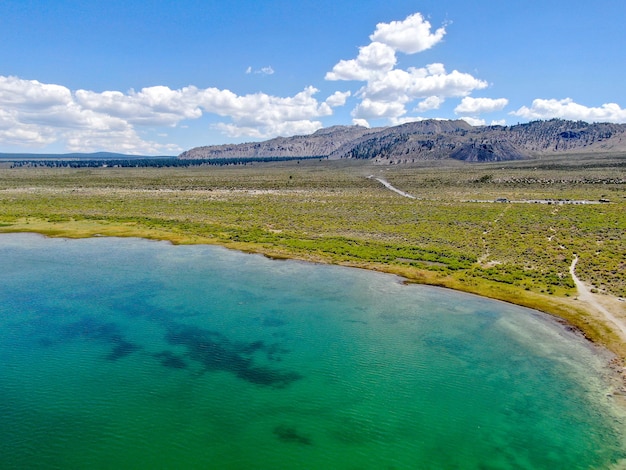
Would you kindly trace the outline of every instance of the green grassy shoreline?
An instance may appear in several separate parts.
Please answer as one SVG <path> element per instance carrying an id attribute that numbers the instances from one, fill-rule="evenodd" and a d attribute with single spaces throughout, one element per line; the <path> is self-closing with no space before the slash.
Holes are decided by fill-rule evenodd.
<path id="1" fill-rule="evenodd" d="M 401 276 L 408 282 L 447 288 L 511 303 L 541 311 L 563 319 L 576 328 L 589 340 L 603 345 L 626 361 L 626 347 L 606 323 L 562 298 L 529 293 L 515 288 L 504 288 L 493 282 L 479 281 L 470 287 L 452 276 L 443 276 L 431 271 L 372 263 L 363 263 L 331 260 L 318 256 L 271 250 L 248 243 L 224 243 L 213 239 L 198 237 L 187 238 L 178 234 L 161 232 L 153 230 L 144 230 L 140 227 L 119 226 L 91 224 L 90 228 L 74 226 L 70 223 L 63 223 L 31 220 L 23 224 L 19 223 L 10 225 L 0 226 L 0 233 L 36 233 L 48 237 L 71 238 L 88 238 L 97 236 L 120 237 L 132 237 L 171 242 L 175 244 L 213 244 L 236 250 L 253 254 L 260 254 L 276 260 L 296 260 L 326 264 L 335 264 L 353 268 L 366 269 Z"/>
<path id="2" fill-rule="evenodd" d="M 0 232 L 34 232 L 57 237 L 126 236 L 170 241 L 174 243 L 207 243 L 278 258 L 287 258 L 365 268 L 398 275 L 415 282 L 449 288 L 522 305 L 560 317 L 624 359 L 626 347 L 603 320 L 577 304 L 575 287 L 567 270 L 575 253 L 579 256 L 578 275 L 598 291 L 613 296 L 625 296 L 626 282 L 622 275 L 626 253 L 626 197 L 622 156 L 594 157 L 595 166 L 582 156 L 559 160 L 472 165 L 436 161 L 407 167 L 382 167 L 363 162 L 295 162 L 242 167 L 178 169 L 113 169 L 77 170 L 29 168 L 0 170 Z M 415 200 L 401 197 L 366 176 L 382 176 L 393 185 L 415 196 Z M 551 199 L 552 204 L 491 203 L 500 197 L 509 200 Z M 564 200 L 602 200 L 610 203 L 590 205 L 561 204 Z"/>

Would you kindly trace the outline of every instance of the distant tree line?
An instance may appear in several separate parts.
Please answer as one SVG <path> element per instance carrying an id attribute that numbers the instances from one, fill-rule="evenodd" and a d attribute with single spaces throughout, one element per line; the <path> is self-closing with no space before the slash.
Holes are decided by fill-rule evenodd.
<path id="1" fill-rule="evenodd" d="M 56 159 L 52 160 L 21 160 L 12 162 L 11 168 L 32 167 L 65 168 L 100 168 L 104 167 L 123 168 L 137 167 L 150 168 L 189 167 L 195 166 L 210 165 L 224 166 L 225 165 L 246 165 L 252 163 L 260 163 L 281 162 L 298 160 L 326 159 L 326 156 L 312 156 L 304 157 L 280 156 L 278 157 L 237 157 L 205 159 L 178 159 L 177 157 L 165 158 L 141 158 L 104 160 L 100 159 L 92 160 L 60 160 Z"/>

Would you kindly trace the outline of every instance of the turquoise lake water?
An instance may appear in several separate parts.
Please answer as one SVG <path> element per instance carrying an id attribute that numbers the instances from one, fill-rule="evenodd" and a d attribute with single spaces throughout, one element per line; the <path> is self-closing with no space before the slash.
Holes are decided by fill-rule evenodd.
<path id="1" fill-rule="evenodd" d="M 177 469 L 186 468 L 257 469 L 553 469 L 624 468 L 624 419 L 609 394 L 607 361 L 611 357 L 547 315 L 515 306 L 438 288 L 404 284 L 396 277 L 362 270 L 269 259 L 210 246 L 174 246 L 164 242 L 117 238 L 49 239 L 33 234 L 0 235 L 0 469 Z"/>

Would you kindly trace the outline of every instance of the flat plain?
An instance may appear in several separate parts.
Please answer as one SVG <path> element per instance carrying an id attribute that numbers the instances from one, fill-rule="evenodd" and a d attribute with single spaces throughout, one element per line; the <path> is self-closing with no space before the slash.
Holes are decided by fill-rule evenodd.
<path id="1" fill-rule="evenodd" d="M 315 160 L 217 167 L 163 168 L 100 168 L 86 169 L 0 167 L 0 232 L 36 232 L 51 236 L 75 237 L 100 236 L 129 236 L 169 240 L 175 243 L 210 243 L 278 258 L 292 258 L 372 269 L 404 276 L 408 281 L 447 287 L 519 304 L 556 315 L 626 359 L 626 344 L 617 327 L 579 294 L 569 269 L 577 256 L 576 274 L 588 287 L 594 298 L 623 323 L 626 319 L 626 236 L 626 156 L 593 154 L 563 156 L 521 161 L 471 164 L 447 160 L 400 165 L 376 165 L 364 160 Z M 382 185 L 378 178 L 415 198 L 405 197 Z"/>

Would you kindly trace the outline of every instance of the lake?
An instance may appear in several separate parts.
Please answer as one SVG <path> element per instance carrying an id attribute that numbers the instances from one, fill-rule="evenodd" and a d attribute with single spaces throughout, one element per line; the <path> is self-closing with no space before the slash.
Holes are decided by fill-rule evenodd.
<path id="1" fill-rule="evenodd" d="M 405 284 L 398 277 L 356 269 L 291 261 L 279 261 L 213 246 L 175 246 L 165 242 L 118 238 L 52 239 L 32 234 L 0 234 L 0 468 L 23 469 L 141 468 L 316 469 L 467 469 L 618 468 L 626 462 L 624 416 L 611 395 L 610 355 L 550 316 L 517 306 L 439 288 Z"/>

